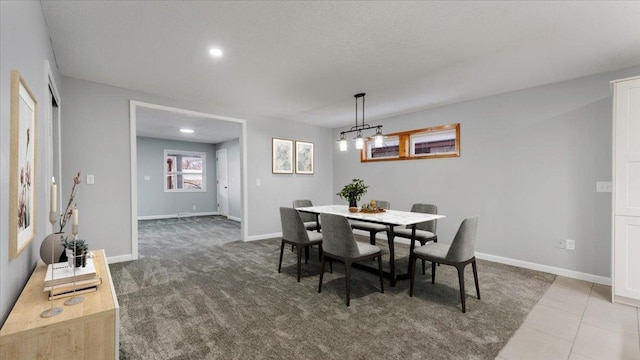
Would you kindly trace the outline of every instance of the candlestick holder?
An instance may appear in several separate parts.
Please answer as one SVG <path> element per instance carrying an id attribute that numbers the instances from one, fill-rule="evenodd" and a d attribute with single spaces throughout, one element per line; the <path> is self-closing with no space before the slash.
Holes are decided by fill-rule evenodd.
<path id="1" fill-rule="evenodd" d="M 72 233 L 74 237 L 73 242 L 74 240 L 73 259 L 73 289 L 73 295 L 70 299 L 66 300 L 64 304 L 69 306 L 78 304 L 84 301 L 84 297 L 80 296 L 76 296 L 76 260 L 77 256 L 76 243 L 78 231 L 78 225 L 74 224 L 72 226 Z"/>
<path id="2" fill-rule="evenodd" d="M 59 314 L 63 311 L 63 307 L 53 307 L 53 301 L 50 301 L 51 305 L 50 309 L 44 311 L 39 315 L 42 317 L 47 318 L 55 316 Z M 53 284 L 54 277 L 55 260 L 54 255 L 54 250 L 55 246 L 51 246 L 51 268 L 52 266 L 51 278 Z M 49 216 L 49 221 L 52 225 L 52 228 L 55 224 L 57 219 L 57 213 L 54 211 L 50 211 Z M 51 286 L 52 292 L 55 286 L 53 285 Z"/>

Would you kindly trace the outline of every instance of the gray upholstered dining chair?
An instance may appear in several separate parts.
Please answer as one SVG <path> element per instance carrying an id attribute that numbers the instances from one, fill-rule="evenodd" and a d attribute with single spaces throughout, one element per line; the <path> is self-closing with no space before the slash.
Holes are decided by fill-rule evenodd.
<path id="1" fill-rule="evenodd" d="M 429 241 L 437 242 L 438 240 L 436 233 L 437 220 L 433 220 L 416 224 L 416 231 L 415 235 L 417 242 L 418 240 L 423 247 Z M 430 214 L 438 214 L 437 205 L 416 203 L 412 205 L 411 212 L 425 213 Z M 412 233 L 411 227 L 407 227 L 402 229 L 394 229 L 394 236 L 411 239 Z M 425 274 L 425 262 L 423 259 L 422 264 L 422 273 Z"/>
<path id="2" fill-rule="evenodd" d="M 389 228 L 385 225 L 355 220 L 350 220 L 349 222 L 353 230 L 354 229 L 368 231 L 370 235 L 370 244 L 375 246 L 376 242 L 376 234 L 383 231 L 387 232 L 387 236 L 389 236 Z M 379 208 L 390 209 L 390 204 L 388 201 L 380 200 L 376 200 L 376 206 Z"/>
<path id="3" fill-rule="evenodd" d="M 381 255 L 381 250 L 376 246 L 356 241 L 349 223 L 346 218 L 338 215 L 328 214 L 321 214 L 323 226 L 323 242 L 324 246 L 322 255 L 319 284 L 318 293 L 321 293 L 325 263 L 325 259 L 334 260 L 345 263 L 346 289 L 346 305 L 350 306 L 350 295 L 351 265 L 355 262 L 378 257 L 378 261 L 381 292 L 384 293 L 383 276 Z"/>
<path id="4" fill-rule="evenodd" d="M 323 239 L 321 233 L 309 231 L 305 229 L 303 222 L 298 211 L 293 208 L 280 207 L 280 213 L 282 228 L 282 235 L 278 273 L 281 273 L 281 268 L 283 256 L 283 252 L 285 244 L 290 244 L 296 247 L 297 251 L 297 281 L 300 282 L 302 250 L 310 247 L 314 245 L 318 245 L 320 254 L 323 252 L 322 243 Z"/>
<path id="5" fill-rule="evenodd" d="M 302 219 L 306 229 L 310 231 L 320 231 L 320 227 L 316 220 L 316 216 L 310 213 L 300 212 L 300 215 Z M 314 206 L 310 200 L 293 200 L 293 207 L 296 208 L 305 207 L 309 207 Z"/>
<path id="6" fill-rule="evenodd" d="M 464 276 L 464 269 L 470 262 L 472 266 L 475 284 L 478 299 L 480 299 L 480 293 L 478 281 L 476 261 L 474 253 L 474 244 L 476 235 L 478 220 L 478 216 L 474 216 L 463 220 L 455 236 L 451 245 L 442 244 L 433 242 L 420 247 L 415 248 L 410 257 L 411 269 L 410 292 L 410 296 L 413 296 L 413 292 L 415 279 L 415 262 L 417 258 L 432 261 L 432 284 L 435 283 L 436 263 L 450 265 L 456 267 L 459 281 L 462 312 L 466 313 L 465 299 Z"/>

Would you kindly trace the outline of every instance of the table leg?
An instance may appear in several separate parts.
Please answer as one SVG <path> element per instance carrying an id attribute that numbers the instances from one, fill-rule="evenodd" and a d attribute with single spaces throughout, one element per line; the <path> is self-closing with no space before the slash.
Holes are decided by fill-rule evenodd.
<path id="1" fill-rule="evenodd" d="M 415 238 L 416 228 L 416 224 L 413 224 L 412 227 L 411 239 L 410 248 L 410 255 L 409 253 L 410 258 L 410 260 L 413 255 L 413 252 L 415 248 Z M 407 274 L 410 276 L 414 270 L 414 269 L 411 265 L 411 261 L 409 261 L 408 270 Z"/>
<path id="2" fill-rule="evenodd" d="M 315 215 L 317 228 L 316 230 L 317 232 L 321 232 L 320 228 L 320 224 L 319 217 L 320 214 L 316 213 Z"/>
<path id="3" fill-rule="evenodd" d="M 391 287 L 395 287 L 396 280 L 395 267 L 394 241 L 394 230 L 392 225 L 388 225 L 388 241 L 390 261 L 390 285 Z"/>

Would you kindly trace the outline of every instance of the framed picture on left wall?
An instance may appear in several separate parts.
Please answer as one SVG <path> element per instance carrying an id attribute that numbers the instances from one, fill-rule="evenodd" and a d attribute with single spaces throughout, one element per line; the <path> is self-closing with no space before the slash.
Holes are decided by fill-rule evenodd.
<path id="1" fill-rule="evenodd" d="M 294 159 L 293 150 L 293 141 L 284 139 L 272 138 L 272 173 L 277 174 L 293 174 L 293 163 Z"/>
<path id="2" fill-rule="evenodd" d="M 36 235 L 37 177 L 36 171 L 37 167 L 37 100 L 23 78 L 17 70 L 11 70 L 10 99 L 10 151 L 9 186 L 10 190 L 9 197 L 9 258 L 15 258 L 27 247 Z"/>

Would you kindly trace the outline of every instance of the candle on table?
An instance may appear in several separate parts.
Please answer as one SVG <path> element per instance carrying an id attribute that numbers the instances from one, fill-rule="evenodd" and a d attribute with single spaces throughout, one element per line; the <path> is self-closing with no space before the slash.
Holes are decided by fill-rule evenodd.
<path id="1" fill-rule="evenodd" d="M 77 207 L 74 207 L 72 214 L 73 216 L 73 220 L 72 225 L 78 225 L 78 215 L 79 211 Z"/>
<path id="2" fill-rule="evenodd" d="M 55 177 L 52 177 L 52 181 L 50 195 L 50 211 L 54 213 L 57 209 L 57 186 L 55 182 Z"/>

